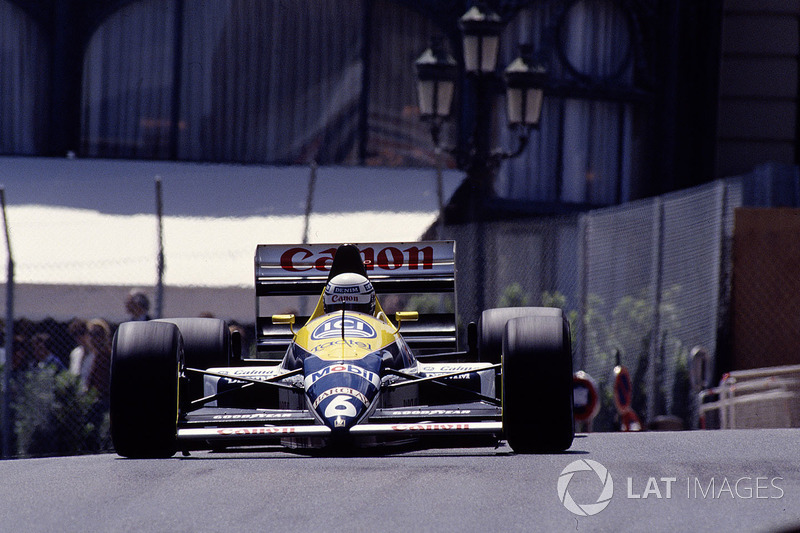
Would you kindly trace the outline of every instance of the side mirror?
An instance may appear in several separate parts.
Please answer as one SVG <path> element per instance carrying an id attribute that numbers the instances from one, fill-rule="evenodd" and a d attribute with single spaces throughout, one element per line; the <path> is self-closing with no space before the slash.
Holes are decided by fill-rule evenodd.
<path id="1" fill-rule="evenodd" d="M 401 311 L 395 313 L 395 319 L 397 326 L 395 333 L 397 333 L 400 329 L 401 324 L 404 320 L 410 322 L 419 320 L 419 313 L 415 311 Z"/>
<path id="2" fill-rule="evenodd" d="M 295 314 L 280 314 L 278 315 L 272 315 L 272 324 L 288 324 L 291 332 L 294 336 L 295 334 L 293 327 L 295 321 Z"/>

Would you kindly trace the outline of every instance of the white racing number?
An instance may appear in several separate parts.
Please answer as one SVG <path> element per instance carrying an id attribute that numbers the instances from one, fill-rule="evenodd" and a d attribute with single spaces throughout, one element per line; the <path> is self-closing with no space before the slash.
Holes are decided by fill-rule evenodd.
<path id="1" fill-rule="evenodd" d="M 338 395 L 332 398 L 332 399 L 325 409 L 324 416 L 327 418 L 331 418 L 337 416 L 354 417 L 357 415 L 357 411 L 355 407 L 351 402 L 349 396 L 345 395 Z"/>

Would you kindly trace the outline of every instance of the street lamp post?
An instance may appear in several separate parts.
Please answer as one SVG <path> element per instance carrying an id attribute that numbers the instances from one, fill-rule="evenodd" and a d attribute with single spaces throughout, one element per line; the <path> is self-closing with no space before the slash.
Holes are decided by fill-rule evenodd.
<path id="1" fill-rule="evenodd" d="M 443 38 L 439 37 L 433 40 L 430 48 L 426 49 L 416 61 L 418 98 L 421 118 L 430 124 L 431 134 L 435 145 L 439 148 L 441 125 L 450 117 L 457 73 L 457 66 L 455 60 L 445 51 Z"/>
<path id="2" fill-rule="evenodd" d="M 485 248 L 484 237 L 484 209 L 488 200 L 495 196 L 494 183 L 497 170 L 502 160 L 518 156 L 524 151 L 532 129 L 539 127 L 547 70 L 543 65 L 533 65 L 532 48 L 526 45 L 520 46 L 520 55 L 504 71 L 508 125 L 518 133 L 518 147 L 513 151 L 494 150 L 492 132 L 495 89 L 498 85 L 497 66 L 499 38 L 503 25 L 499 15 L 475 5 L 458 20 L 463 39 L 463 67 L 474 91 L 474 113 L 473 128 L 466 146 L 444 149 L 439 142 L 442 124 L 450 118 L 455 85 L 458 72 L 455 60 L 445 52 L 443 40 L 438 39 L 416 60 L 419 103 L 422 120 L 429 122 L 431 134 L 437 153 L 445 149 L 455 156 L 458 166 L 466 172 L 466 203 L 468 221 L 473 224 L 476 232 L 473 260 L 478 270 L 476 278 L 476 306 L 479 313 L 484 309 Z"/>

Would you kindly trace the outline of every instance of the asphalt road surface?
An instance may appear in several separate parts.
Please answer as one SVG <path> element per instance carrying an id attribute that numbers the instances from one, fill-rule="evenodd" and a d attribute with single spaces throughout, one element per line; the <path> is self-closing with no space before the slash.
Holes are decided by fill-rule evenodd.
<path id="1" fill-rule="evenodd" d="M 254 452 L 199 453 L 165 460 L 128 460 L 111 455 L 1 461 L 0 471 L 0 531 L 170 531 L 564 531 L 789 531 L 800 526 L 800 429 L 579 435 L 568 453 L 556 455 L 514 455 L 508 447 L 414 451 L 388 456 L 310 457 L 265 447 Z"/>

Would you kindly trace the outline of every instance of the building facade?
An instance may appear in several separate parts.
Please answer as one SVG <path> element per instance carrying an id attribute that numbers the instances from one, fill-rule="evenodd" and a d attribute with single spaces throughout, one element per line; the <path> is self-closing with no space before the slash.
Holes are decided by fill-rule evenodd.
<path id="1" fill-rule="evenodd" d="M 0 0 L 0 154 L 62 157 L 69 152 L 81 157 L 231 162 L 274 165 L 309 164 L 418 167 L 434 165 L 435 156 L 426 126 L 419 121 L 413 63 L 435 34 L 443 36 L 452 55 L 460 58 L 458 19 L 473 3 L 467 0 L 300 0 L 291 2 L 246 0 Z M 506 66 L 518 53 L 519 44 L 532 43 L 537 58 L 549 67 L 543 122 L 522 155 L 501 167 L 495 188 L 500 197 L 524 202 L 534 211 L 549 212 L 612 205 L 694 185 L 750 169 L 764 161 L 794 164 L 797 159 L 798 2 L 739 0 L 509 0 L 486 3 L 504 20 L 499 65 Z M 475 108 L 462 70 L 454 123 L 444 132 L 450 145 L 468 144 Z M 503 97 L 498 91 L 494 137 L 500 147 L 515 143 L 504 124 Z"/>

